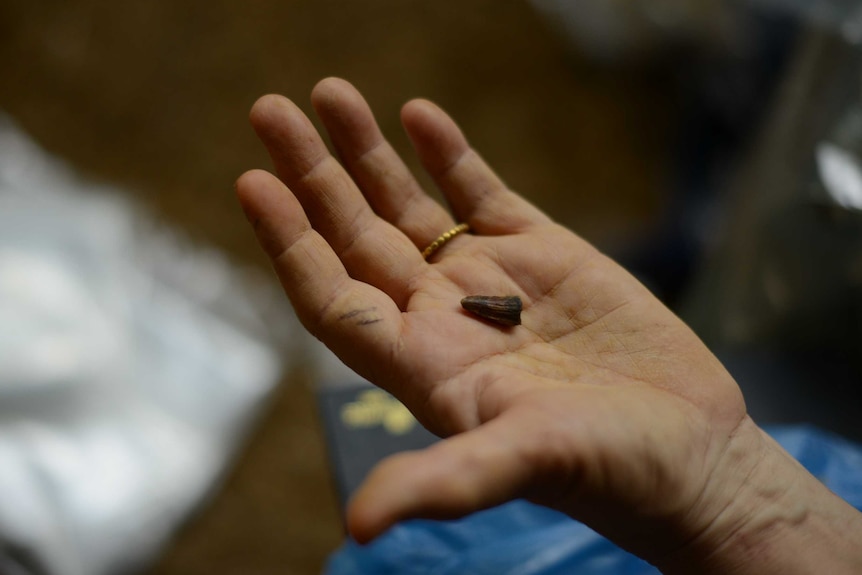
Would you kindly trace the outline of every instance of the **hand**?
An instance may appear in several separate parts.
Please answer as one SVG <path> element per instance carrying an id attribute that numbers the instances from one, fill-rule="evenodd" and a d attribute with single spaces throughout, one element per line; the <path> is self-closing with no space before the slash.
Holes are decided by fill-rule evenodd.
<path id="1" fill-rule="evenodd" d="M 507 188 L 470 147 L 454 122 L 432 103 L 416 99 L 403 107 L 401 120 L 423 164 L 447 200 L 452 214 L 427 196 L 382 135 L 361 95 L 344 80 L 322 81 L 312 93 L 312 104 L 326 127 L 343 164 L 333 158 L 309 120 L 291 101 L 275 96 L 262 97 L 251 111 L 251 121 L 274 161 L 278 178 L 264 171 L 247 172 L 236 182 L 240 201 L 303 324 L 358 373 L 397 396 L 429 430 L 448 439 L 428 449 L 389 457 L 373 472 L 351 502 L 347 526 L 357 541 L 368 541 L 398 521 L 411 517 L 452 518 L 523 496 L 584 521 L 623 546 L 670 571 L 705 554 L 722 569 L 732 541 L 763 523 L 750 505 L 779 510 L 783 494 L 768 501 L 747 489 L 755 478 L 789 470 L 787 486 L 797 485 L 800 473 L 749 419 L 738 386 L 696 336 L 627 272 Z M 461 310 L 459 302 L 466 295 L 519 295 L 524 302 L 522 325 L 507 329 L 478 319 Z M 457 236 L 426 262 L 420 251 L 458 222 L 468 222 L 473 233 Z"/>

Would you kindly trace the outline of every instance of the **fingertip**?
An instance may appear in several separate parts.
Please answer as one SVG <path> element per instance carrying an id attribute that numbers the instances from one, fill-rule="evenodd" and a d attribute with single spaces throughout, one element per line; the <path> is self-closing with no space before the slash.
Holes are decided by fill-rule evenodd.
<path id="1" fill-rule="evenodd" d="M 423 98 L 417 98 L 409 101 L 402 106 L 401 111 L 401 119 L 406 128 L 423 126 L 435 121 L 442 115 L 445 116 L 445 112 L 437 105 L 431 101 Z"/>
<path id="2" fill-rule="evenodd" d="M 329 130 L 351 125 L 349 119 L 362 112 L 365 107 L 364 100 L 358 90 L 345 80 L 332 77 L 320 81 L 314 88 L 311 95 L 311 103 L 316 113 L 323 121 Z"/>
<path id="3" fill-rule="evenodd" d="M 295 197 L 277 177 L 265 170 L 253 169 L 242 174 L 235 182 L 235 192 L 246 218 L 253 227 L 260 245 L 268 255 L 273 256 L 279 253 L 309 227 L 307 220 Z"/>
<path id="4" fill-rule="evenodd" d="M 391 523 L 385 521 L 379 513 L 375 513 L 375 509 L 367 505 L 363 499 L 354 497 L 349 504 L 346 513 L 346 525 L 349 535 L 359 544 L 364 545 L 369 543 L 378 537 L 390 527 Z"/>
<path id="5" fill-rule="evenodd" d="M 249 116 L 251 124 L 259 138 L 267 149 L 275 165 L 277 173 L 287 183 L 291 183 L 306 174 L 329 154 L 326 147 L 308 116 L 291 100 L 281 95 L 269 94 L 259 98 L 252 107 Z"/>
<path id="6" fill-rule="evenodd" d="M 235 187 L 238 193 L 255 188 L 257 184 L 260 184 L 274 176 L 265 170 L 256 168 L 247 171 L 240 175 L 235 182 Z"/>
<path id="7" fill-rule="evenodd" d="M 244 173 L 237 178 L 234 183 L 234 191 L 247 220 L 252 224 L 255 219 L 255 192 L 259 187 L 262 177 L 258 172 L 263 170 L 252 169 Z"/>
<path id="8" fill-rule="evenodd" d="M 333 77 L 322 80 L 315 87 L 312 93 L 312 104 L 317 114 L 323 122 L 331 137 L 334 146 L 344 161 L 349 161 L 358 157 L 381 142 L 383 138 L 370 107 L 361 93 L 350 83 L 345 80 Z"/>
<path id="9" fill-rule="evenodd" d="M 272 203 L 273 192 L 272 192 L 274 176 L 263 170 L 257 169 L 252 169 L 239 176 L 234 184 L 235 193 L 246 218 L 260 238 L 260 229 L 263 216 L 266 212 L 266 205 Z"/>
<path id="10" fill-rule="evenodd" d="M 287 98 L 278 94 L 267 94 L 258 98 L 252 106 L 249 112 L 249 119 L 252 125 L 256 130 L 260 128 L 268 126 L 275 118 L 281 114 L 286 107 L 294 106 L 292 102 Z"/>
<path id="11" fill-rule="evenodd" d="M 259 98 L 252 107 L 249 113 L 249 120 L 255 132 L 272 154 L 278 155 L 278 149 L 282 147 L 295 148 L 303 146 L 306 142 L 306 134 L 314 131 L 314 127 L 304 112 L 291 100 L 284 96 L 276 94 L 267 94 Z"/>
<path id="12" fill-rule="evenodd" d="M 379 536 L 399 521 L 413 515 L 417 501 L 415 478 L 410 476 L 410 471 L 414 464 L 417 454 L 423 452 L 404 452 L 387 457 L 376 466 L 354 494 L 348 505 L 346 516 L 347 530 L 358 543 L 365 544 Z"/>
<path id="13" fill-rule="evenodd" d="M 244 173 L 237 178 L 234 184 L 234 190 L 239 201 L 246 213 L 255 208 L 260 195 L 260 191 L 265 189 L 272 185 L 272 180 L 276 178 L 267 171 L 259 169 L 252 169 Z"/>
<path id="14" fill-rule="evenodd" d="M 414 147 L 417 151 L 426 169 L 434 176 L 451 165 L 454 160 L 461 156 L 469 147 L 467 140 L 454 120 L 441 108 L 429 100 L 417 99 L 409 102 L 402 107 L 401 117 L 403 125 Z"/>
<path id="15" fill-rule="evenodd" d="M 345 97 L 358 92 L 354 86 L 348 81 L 338 77 L 328 77 L 319 81 L 312 90 L 311 95 L 311 102 L 315 109 L 319 111 L 333 108 L 341 100 Z"/>

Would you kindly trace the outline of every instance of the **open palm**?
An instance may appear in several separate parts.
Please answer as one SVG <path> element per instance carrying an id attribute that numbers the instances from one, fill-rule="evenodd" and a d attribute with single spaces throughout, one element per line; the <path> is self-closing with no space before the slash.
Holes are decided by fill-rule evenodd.
<path id="1" fill-rule="evenodd" d="M 344 81 L 331 79 L 317 85 L 311 99 L 342 160 L 335 160 L 308 119 L 288 100 L 275 96 L 263 97 L 252 110 L 252 123 L 272 156 L 279 177 L 257 170 L 244 174 L 237 183 L 238 196 L 303 324 L 360 374 L 399 397 L 430 430 L 449 439 L 427 450 L 395 456 L 379 466 L 356 496 L 350 510 L 351 532 L 366 541 L 404 517 L 457 517 L 516 497 L 528 497 L 581 518 L 633 551 L 657 559 L 705 528 L 722 509 L 704 492 L 734 489 L 722 465 L 734 452 L 741 430 L 750 425 L 738 387 L 697 338 L 628 273 L 505 187 L 468 144 L 453 121 L 429 101 L 412 101 L 402 110 L 402 120 L 423 164 L 447 199 L 451 213 L 425 194 L 380 132 L 360 93 Z M 459 302 L 466 295 L 519 295 L 524 302 L 522 325 L 506 329 L 464 313 Z M 472 233 L 458 236 L 425 262 L 420 251 L 460 221 L 469 223 Z"/>

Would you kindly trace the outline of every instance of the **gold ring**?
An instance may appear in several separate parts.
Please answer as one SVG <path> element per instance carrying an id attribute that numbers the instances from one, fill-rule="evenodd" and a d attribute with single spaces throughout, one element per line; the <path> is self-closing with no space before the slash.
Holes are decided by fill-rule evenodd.
<path id="1" fill-rule="evenodd" d="M 422 251 L 422 256 L 426 261 L 443 246 L 459 234 L 469 231 L 469 225 L 465 223 L 462 223 L 441 235 Z"/>

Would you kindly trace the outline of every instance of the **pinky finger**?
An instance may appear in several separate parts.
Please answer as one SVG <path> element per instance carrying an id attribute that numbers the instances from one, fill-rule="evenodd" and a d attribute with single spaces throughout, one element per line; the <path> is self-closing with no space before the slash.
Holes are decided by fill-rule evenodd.
<path id="1" fill-rule="evenodd" d="M 263 249 L 269 255 L 283 288 L 304 326 L 363 376 L 375 380 L 375 366 L 388 356 L 390 348 L 399 333 L 400 311 L 390 297 L 374 287 L 351 278 L 339 258 L 325 239 L 312 228 L 299 202 L 278 178 L 262 170 L 254 170 L 241 175 L 236 184 L 237 195 Z"/>
<path id="2" fill-rule="evenodd" d="M 299 312 L 306 312 L 324 307 L 331 298 L 331 289 L 319 290 L 320 286 L 340 286 L 350 280 L 346 270 L 329 245 L 313 230 L 298 201 L 288 189 L 274 176 L 262 170 L 253 170 L 242 175 L 236 182 L 237 194 L 247 218 L 254 229 L 258 241 L 264 251 L 271 259 L 287 294 Z"/>

